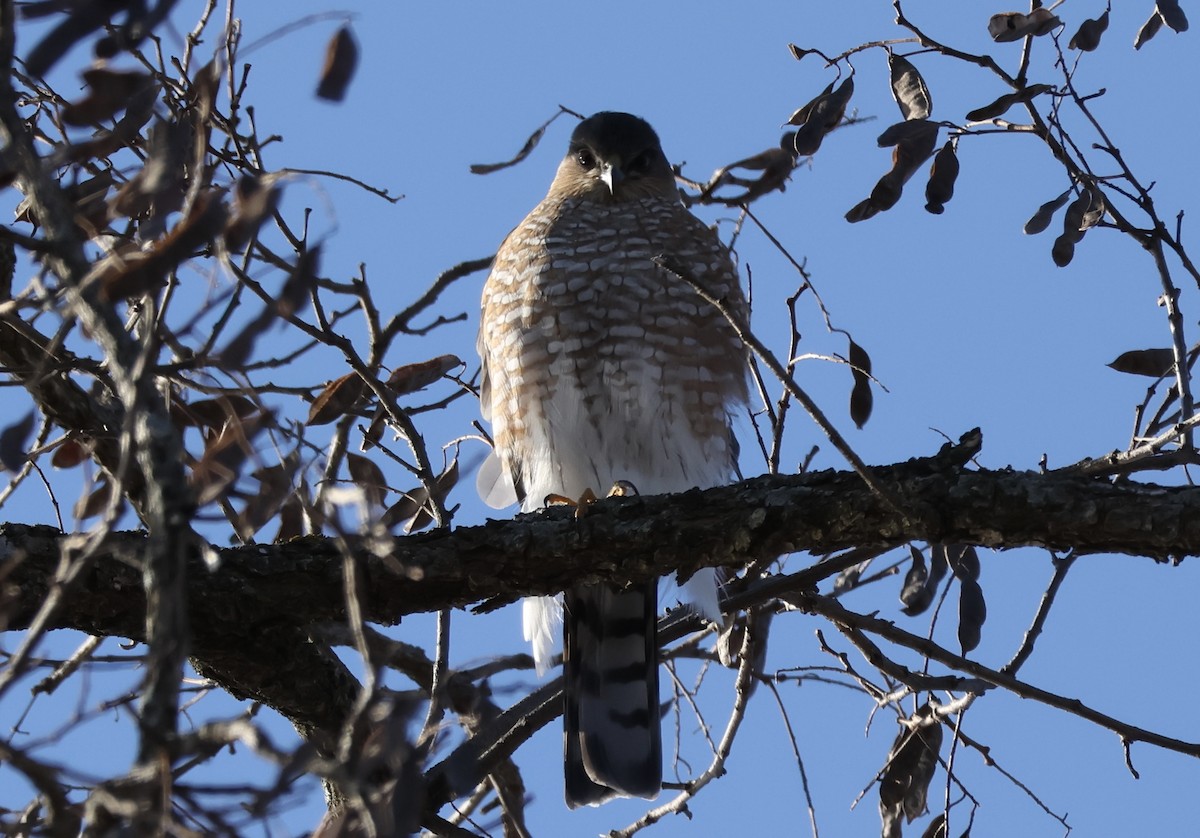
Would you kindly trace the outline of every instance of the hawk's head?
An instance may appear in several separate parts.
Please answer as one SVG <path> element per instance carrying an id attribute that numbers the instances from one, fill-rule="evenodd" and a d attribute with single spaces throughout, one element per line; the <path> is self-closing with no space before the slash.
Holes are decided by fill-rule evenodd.
<path id="1" fill-rule="evenodd" d="M 630 114 L 615 112 L 600 112 L 582 121 L 573 132 L 567 155 L 560 165 L 550 193 L 605 202 L 619 202 L 651 197 L 677 197 L 674 174 L 662 150 L 658 136 L 647 122 Z"/>

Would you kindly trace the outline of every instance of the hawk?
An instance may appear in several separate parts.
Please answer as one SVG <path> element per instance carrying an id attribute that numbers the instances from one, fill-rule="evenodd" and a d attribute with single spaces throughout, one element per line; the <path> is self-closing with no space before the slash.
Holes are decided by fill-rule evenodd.
<path id="1" fill-rule="evenodd" d="M 497 508 L 519 500 L 526 511 L 541 508 L 550 493 L 576 498 L 625 480 L 647 495 L 727 484 L 736 474 L 736 447 L 730 419 L 747 400 L 745 347 L 725 317 L 685 282 L 653 261 L 663 255 L 744 317 L 746 305 L 730 255 L 716 235 L 684 207 L 656 133 L 646 121 L 625 113 L 601 112 L 579 123 L 547 195 L 501 244 L 483 291 L 478 348 L 482 364 L 480 395 L 483 416 L 493 424 L 494 450 L 478 474 L 480 493 Z M 531 641 L 539 675 L 549 668 L 559 619 L 564 625 L 565 792 L 568 805 L 598 804 L 614 796 L 656 797 L 661 787 L 661 743 L 658 681 L 657 582 L 641 584 L 580 584 L 559 598 L 532 597 L 523 604 L 524 634 Z M 682 584 L 684 596 L 705 618 L 719 620 L 715 573 L 706 569 Z"/>

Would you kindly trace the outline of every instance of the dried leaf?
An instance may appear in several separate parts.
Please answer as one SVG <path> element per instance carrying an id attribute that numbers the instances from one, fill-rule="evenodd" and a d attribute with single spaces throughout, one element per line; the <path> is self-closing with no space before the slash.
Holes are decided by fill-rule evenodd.
<path id="1" fill-rule="evenodd" d="M 288 317 L 295 313 L 309 298 L 316 283 L 321 254 L 321 245 L 311 245 L 300 253 L 289 277 L 277 296 L 276 304 L 272 313 L 280 317 Z"/>
<path id="2" fill-rule="evenodd" d="M 1057 237 L 1052 247 L 1051 253 L 1052 259 L 1057 267 L 1066 267 L 1073 259 L 1075 248 L 1076 240 L 1064 233 Z"/>
<path id="3" fill-rule="evenodd" d="M 309 296 L 316 281 L 316 271 L 319 261 L 321 248 L 318 244 L 302 251 L 273 304 L 267 304 L 255 319 L 249 322 L 220 352 L 222 363 L 229 368 L 242 367 L 249 357 L 257 340 L 261 336 L 276 317 L 290 317 Z"/>
<path id="4" fill-rule="evenodd" d="M 1162 17 L 1156 8 L 1148 19 L 1139 30 L 1135 38 L 1134 47 L 1138 50 L 1159 32 L 1164 22 Z"/>
<path id="5" fill-rule="evenodd" d="M 1171 349 L 1163 348 L 1132 350 L 1124 352 L 1113 361 L 1107 365 L 1114 370 L 1120 372 L 1158 378 L 1170 375 L 1174 368 L 1174 354 Z"/>
<path id="6" fill-rule="evenodd" d="M 921 165 L 932 155 L 940 127 L 936 123 L 920 120 L 914 120 L 910 123 L 917 129 L 903 137 L 893 150 L 893 167 L 876 184 L 869 198 L 852 208 L 846 215 L 848 221 L 855 222 L 867 219 L 894 206 L 901 196 L 904 185 Z"/>
<path id="7" fill-rule="evenodd" d="M 140 71 L 119 71 L 104 67 L 94 67 L 84 71 L 82 75 L 88 90 L 87 96 L 75 103 L 69 103 L 62 108 L 62 120 L 70 126 L 91 126 L 107 120 L 126 107 L 139 91 L 153 83 L 152 77 Z"/>
<path id="8" fill-rule="evenodd" d="M 139 296 L 156 290 L 165 284 L 167 273 L 192 256 L 195 250 L 209 243 L 225 225 L 227 210 L 220 198 L 213 190 L 200 195 L 189 214 L 166 236 L 148 249 L 127 257 L 114 254 L 99 261 L 91 270 L 85 282 L 96 282 L 100 285 L 102 296 L 109 301 Z"/>
<path id="9" fill-rule="evenodd" d="M 273 517 L 279 505 L 279 501 L 266 493 L 261 487 L 257 494 L 248 499 L 241 511 L 233 521 L 233 527 L 239 538 L 244 541 L 248 541 Z"/>
<path id="10" fill-rule="evenodd" d="M 926 811 L 928 789 L 938 765 L 938 759 L 943 739 L 943 732 L 929 705 L 925 703 L 904 726 L 895 740 L 880 778 L 880 812 L 886 834 L 898 834 L 901 816 L 910 823 Z"/>
<path id="11" fill-rule="evenodd" d="M 259 488 L 257 493 L 247 501 L 234 523 L 235 528 L 242 540 L 248 540 L 277 515 L 286 503 L 296 498 L 292 485 L 298 466 L 298 458 L 293 455 L 287 457 L 279 464 L 255 470 L 251 475 L 258 483 Z"/>
<path id="12" fill-rule="evenodd" d="M 877 137 L 877 145 L 882 148 L 895 146 L 905 141 L 911 141 L 915 137 L 922 137 L 931 130 L 936 131 L 938 126 L 929 120 L 921 119 L 913 119 L 892 124 Z"/>
<path id="13" fill-rule="evenodd" d="M 870 197 L 861 201 L 849 210 L 845 215 L 846 220 L 851 223 L 855 223 L 872 218 L 880 211 L 873 203 Z"/>
<path id="14" fill-rule="evenodd" d="M 1075 235 L 1075 242 L 1083 238 L 1085 229 L 1084 222 L 1087 216 L 1087 211 L 1092 208 L 1092 191 L 1086 186 L 1079 191 L 1079 196 L 1071 202 L 1062 218 L 1062 232 Z"/>
<path id="15" fill-rule="evenodd" d="M 833 587 L 833 593 L 839 595 L 855 588 L 859 583 L 862 573 L 869 567 L 870 561 L 868 560 L 852 566 L 841 572 L 835 580 Z"/>
<path id="16" fill-rule="evenodd" d="M 149 128 L 147 158 L 142 168 L 120 188 L 110 203 L 110 214 L 114 217 L 123 215 L 132 219 L 146 218 L 139 228 L 139 236 L 144 239 L 155 239 L 163 234 L 168 215 L 181 209 L 185 195 L 185 161 L 194 133 L 194 127 L 184 119 L 159 121 Z"/>
<path id="17" fill-rule="evenodd" d="M 1156 0 L 1156 10 L 1164 23 L 1175 32 L 1180 33 L 1188 29 L 1188 20 L 1177 0 Z"/>
<path id="18" fill-rule="evenodd" d="M 0 467 L 9 471 L 17 472 L 26 464 L 28 457 L 29 437 L 34 427 L 36 416 L 35 411 L 29 411 L 24 417 L 0 431 Z"/>
<path id="19" fill-rule="evenodd" d="M 935 214 L 941 214 L 944 210 L 944 205 L 953 197 L 956 180 L 960 170 L 959 162 L 956 153 L 956 145 L 952 140 L 948 140 L 935 156 L 930 172 L 930 177 L 926 187 L 926 211 Z"/>
<path id="20" fill-rule="evenodd" d="M 945 812 L 940 812 L 930 822 L 923 833 L 921 838 L 948 838 L 945 826 Z"/>
<path id="21" fill-rule="evenodd" d="M 907 182 L 922 164 L 932 156 L 938 139 L 939 126 L 932 122 L 914 120 L 913 124 L 918 128 L 902 138 L 895 148 L 893 154 L 893 170 L 888 174 L 901 179 L 902 183 Z"/>
<path id="22" fill-rule="evenodd" d="M 989 35 L 997 42 L 1005 42 L 1019 40 L 1023 35 L 1021 34 L 1026 22 L 1026 17 L 1023 13 L 1015 12 L 993 14 L 989 20 L 988 27 Z"/>
<path id="23" fill-rule="evenodd" d="M 1064 215 L 1063 232 L 1055 241 L 1052 251 L 1052 258 L 1058 267 L 1066 267 L 1073 258 L 1076 244 L 1081 241 L 1087 228 L 1089 213 L 1093 209 L 1094 197 L 1092 191 L 1084 186 L 1078 196 L 1068 207 Z"/>
<path id="24" fill-rule="evenodd" d="M 352 372 L 330 382 L 314 400 L 310 408 L 307 424 L 311 426 L 327 424 L 340 418 L 355 407 L 366 390 L 366 384 L 357 372 Z"/>
<path id="25" fill-rule="evenodd" d="M 794 111 L 785 124 L 796 126 L 800 126 L 808 122 L 815 106 L 832 92 L 836 81 L 831 82 L 823 89 L 821 93 L 795 111 Z"/>
<path id="26" fill-rule="evenodd" d="M 434 521 L 429 504 L 429 493 L 423 485 L 403 494 L 401 500 L 385 511 L 381 518 L 381 523 L 389 529 L 407 521 L 404 531 L 407 534 L 424 528 Z M 458 460 L 454 459 L 434 481 L 434 495 L 439 503 L 444 500 L 459 479 Z"/>
<path id="27" fill-rule="evenodd" d="M 977 647 L 981 638 L 981 630 L 986 618 L 986 604 L 981 586 L 975 579 L 962 579 L 960 588 L 958 636 L 962 653 L 966 655 Z"/>
<path id="28" fill-rule="evenodd" d="M 978 580 L 981 569 L 980 562 L 976 548 L 971 545 L 952 544 L 946 546 L 947 559 L 956 577 L 962 580 Z"/>
<path id="29" fill-rule="evenodd" d="M 388 418 L 388 410 L 380 404 L 375 410 L 360 442 L 360 450 L 367 451 L 378 445 L 384 431 Z"/>
<path id="30" fill-rule="evenodd" d="M 726 668 L 735 668 L 740 664 L 739 653 L 744 643 L 746 627 L 744 616 L 739 615 L 728 621 L 720 630 L 715 646 L 719 663 Z"/>
<path id="31" fill-rule="evenodd" d="M 280 543 L 305 535 L 304 520 L 304 508 L 298 495 L 294 493 L 284 500 L 278 514 L 280 525 L 274 539 L 274 543 Z"/>
<path id="32" fill-rule="evenodd" d="M 1093 51 L 1099 46 L 1102 34 L 1106 31 L 1109 23 L 1109 10 L 1107 9 L 1098 19 L 1085 19 L 1068 43 L 1069 49 L 1077 49 L 1083 51 Z"/>
<path id="33" fill-rule="evenodd" d="M 401 498 L 381 515 L 380 520 L 381 525 L 390 530 L 415 517 L 428 495 L 423 488 L 419 487 L 408 492 L 402 494 Z"/>
<path id="34" fill-rule="evenodd" d="M 85 179 L 66 187 L 64 191 L 66 197 L 75 207 L 77 223 L 83 222 L 93 229 L 84 231 L 90 236 L 104 224 L 107 214 L 106 195 L 114 182 L 112 169 L 105 169 L 95 176 Z M 42 222 L 31 198 L 25 198 L 14 211 L 14 221 L 25 222 L 40 226 Z"/>
<path id="35" fill-rule="evenodd" d="M 68 14 L 35 45 L 25 58 L 25 71 L 35 78 L 43 75 L 79 41 L 108 24 L 110 16 L 125 8 L 129 17 L 126 28 L 132 27 L 134 20 L 139 14 L 125 4 L 109 3 L 71 3 Z"/>
<path id="36" fill-rule="evenodd" d="M 1029 101 L 1037 96 L 1052 90 L 1052 86 L 1047 84 L 1034 84 L 1012 93 L 1002 95 L 989 104 L 971 111 L 966 116 L 966 120 L 972 122 L 985 121 L 1000 117 L 1016 104 Z"/>
<path id="37" fill-rule="evenodd" d="M 801 60 L 809 54 L 813 54 L 814 50 L 807 49 L 798 47 L 795 43 L 789 43 L 788 48 L 793 57 L 797 60 Z"/>
<path id="38" fill-rule="evenodd" d="M 1099 224 L 1107 210 L 1103 193 L 1098 187 L 1094 186 L 1087 190 L 1089 198 L 1089 203 L 1080 221 L 1080 230 L 1085 231 Z"/>
<path id="39" fill-rule="evenodd" d="M 931 588 L 936 588 L 949 571 L 949 562 L 947 552 L 946 545 L 942 544 L 932 544 L 930 547 L 930 579 L 929 584 Z"/>
<path id="40" fill-rule="evenodd" d="M 831 86 L 815 99 L 797 111 L 788 122 L 800 126 L 793 137 L 793 150 L 797 156 L 809 156 L 816 153 L 826 135 L 840 123 L 855 88 L 852 75 L 835 88 Z"/>
<path id="41" fill-rule="evenodd" d="M 111 170 L 104 170 L 101 174 L 80 183 L 77 191 L 75 222 L 88 238 L 94 238 L 108 226 L 108 191 L 112 183 Z"/>
<path id="42" fill-rule="evenodd" d="M 460 475 L 458 461 L 455 457 L 434 482 L 434 488 L 433 499 L 439 503 L 443 502 L 458 481 Z M 428 503 L 424 503 L 415 518 L 407 524 L 405 530 L 406 534 L 424 529 L 434 521 L 431 509 Z"/>
<path id="43" fill-rule="evenodd" d="M 825 98 L 829 106 L 824 115 L 825 124 L 828 130 L 835 128 L 841 121 L 843 117 L 854 92 L 855 87 L 853 74 L 847 78 L 830 93 Z"/>
<path id="44" fill-rule="evenodd" d="M 233 213 L 226 226 L 224 234 L 226 245 L 231 251 L 239 251 L 257 232 L 264 220 L 273 213 L 278 203 L 281 191 L 277 184 L 280 177 L 272 175 L 260 177 L 250 173 L 240 178 L 233 191 Z"/>
<path id="45" fill-rule="evenodd" d="M 198 169 L 204 165 L 213 129 L 213 122 L 212 118 L 216 99 L 220 91 L 223 74 L 223 67 L 216 56 L 197 71 L 193 78 L 192 93 L 187 114 L 190 122 L 194 129 L 192 156 L 194 167 Z"/>
<path id="46" fill-rule="evenodd" d="M 780 146 L 769 148 L 759 153 L 724 166 L 715 172 L 700 193 L 701 200 L 708 200 L 722 185 L 733 184 L 744 187 L 746 191 L 730 196 L 723 196 L 717 200 L 730 205 L 747 203 L 775 190 L 784 191 L 787 181 L 796 165 L 795 144 L 795 132 L 789 132 L 782 137 Z M 762 171 L 761 175 L 751 179 L 736 176 L 732 173 L 738 168 L 754 171 Z"/>
<path id="47" fill-rule="evenodd" d="M 353 36 L 349 26 L 342 26 L 327 45 L 324 63 L 316 93 L 317 97 L 330 101 L 339 102 L 343 100 L 356 69 L 359 56 L 359 48 Z"/>
<path id="48" fill-rule="evenodd" d="M 140 142 L 139 134 L 144 126 L 153 117 L 160 94 L 158 83 L 151 83 L 139 89 L 130 99 L 123 103 L 125 112 L 111 129 L 97 131 L 89 139 L 60 146 L 51 156 L 60 165 L 85 163 L 95 158 L 107 157 L 132 144 Z"/>
<path id="49" fill-rule="evenodd" d="M 851 339 L 849 343 L 848 359 L 852 370 L 853 384 L 850 399 L 850 415 L 856 426 L 861 429 L 869 419 L 873 408 L 873 396 L 870 384 L 871 360 L 867 352 Z"/>
<path id="50" fill-rule="evenodd" d="M 1026 223 L 1023 229 L 1024 233 L 1030 235 L 1039 233 L 1048 228 L 1056 211 L 1065 205 L 1073 191 L 1069 188 L 1055 198 L 1041 205 L 1035 213 Z"/>
<path id="51" fill-rule="evenodd" d="M 261 329 L 251 328 L 257 324 L 252 322 L 235 336 L 218 354 L 222 365 L 227 369 L 235 369 L 243 367 L 252 352 L 257 339 L 261 334 Z"/>
<path id="52" fill-rule="evenodd" d="M 382 507 L 388 489 L 387 482 L 383 472 L 379 465 L 372 460 L 359 454 L 349 453 L 347 457 L 348 472 L 352 481 L 363 491 L 368 503 L 374 506 Z"/>
<path id="53" fill-rule="evenodd" d="M 925 82 L 913 64 L 903 57 L 890 52 L 888 58 L 892 93 L 904 120 L 925 119 L 932 114 L 932 99 Z"/>
<path id="54" fill-rule="evenodd" d="M 448 354 L 422 362 L 402 366 L 395 369 L 388 378 L 386 384 L 397 396 L 408 394 L 419 390 L 435 382 L 452 369 L 463 366 L 463 362 L 457 356 Z"/>
<path id="55" fill-rule="evenodd" d="M 269 413 L 259 413 L 244 420 L 234 418 L 224 424 L 219 432 L 207 438 L 203 454 L 193 467 L 188 481 L 196 493 L 198 506 L 202 506 L 227 494 L 229 488 L 238 478 L 242 464 L 254 452 L 252 441 L 274 417 Z"/>
<path id="56" fill-rule="evenodd" d="M 252 400 L 242 395 L 225 395 L 210 399 L 204 399 L 193 402 L 173 401 L 171 405 L 171 415 L 178 427 L 208 427 L 219 428 L 232 418 L 246 418 L 258 412 L 260 407 Z"/>
<path id="57" fill-rule="evenodd" d="M 869 200 L 877 211 L 885 211 L 893 207 L 899 200 L 902 195 L 903 184 L 905 179 L 891 174 L 897 170 L 893 168 L 891 172 L 885 175 L 877 182 L 870 195 Z"/>
<path id="58" fill-rule="evenodd" d="M 113 492 L 112 487 L 107 477 L 102 476 L 96 482 L 96 488 L 86 496 L 77 501 L 73 509 L 73 513 L 76 519 L 83 520 L 94 517 L 107 509 L 112 499 Z"/>
<path id="59" fill-rule="evenodd" d="M 291 491 L 300 464 L 300 460 L 297 454 L 293 452 L 283 457 L 280 462 L 274 465 L 261 467 L 252 472 L 251 477 L 258 481 L 261 485 L 275 491 Z"/>
<path id="60" fill-rule="evenodd" d="M 1026 15 L 1019 12 L 1002 13 L 993 15 L 989 21 L 988 30 L 995 42 L 1012 42 L 1028 36 L 1039 36 L 1047 34 L 1062 23 L 1052 12 L 1044 8 L 1038 8 Z"/>
<path id="61" fill-rule="evenodd" d="M 51 465 L 57 469 L 64 469 L 77 467 L 90 456 L 92 447 L 90 443 L 86 444 L 78 438 L 71 437 L 64 440 L 55 450 L 51 458 Z"/>
<path id="62" fill-rule="evenodd" d="M 916 547 L 910 545 L 910 551 L 912 563 L 906 574 L 900 595 L 900 599 L 902 603 L 902 611 L 909 616 L 914 616 L 924 612 L 932 602 L 933 590 L 928 584 L 929 574 L 923 555 Z"/>
<path id="63" fill-rule="evenodd" d="M 1036 37 L 1048 34 L 1061 25 L 1061 20 L 1056 16 L 1047 8 L 1037 8 L 1030 12 L 1027 16 L 1028 21 L 1031 28 L 1031 34 Z"/>

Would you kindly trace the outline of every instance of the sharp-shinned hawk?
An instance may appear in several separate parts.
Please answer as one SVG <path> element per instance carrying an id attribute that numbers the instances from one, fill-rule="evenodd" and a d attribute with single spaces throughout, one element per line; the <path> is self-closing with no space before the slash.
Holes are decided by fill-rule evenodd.
<path id="1" fill-rule="evenodd" d="M 480 471 L 479 490 L 494 507 L 520 500 L 524 510 L 539 509 L 549 493 L 574 498 L 627 479 L 644 495 L 726 484 L 737 471 L 731 416 L 747 400 L 745 349 L 727 319 L 677 276 L 651 261 L 664 255 L 743 316 L 746 306 L 731 257 L 716 235 L 684 207 L 656 133 L 644 120 L 627 114 L 604 111 L 580 123 L 546 197 L 502 243 L 484 289 L 478 347 L 482 360 L 481 404 L 494 432 L 494 451 Z M 661 745 L 657 658 L 657 585 L 587 584 L 567 590 L 562 604 L 547 596 L 525 600 L 524 635 L 532 641 L 539 674 L 548 668 L 555 643 L 555 628 L 565 606 L 564 645 L 566 799 L 569 805 L 597 804 L 615 795 L 654 797 L 661 788 Z M 683 585 L 685 595 L 706 618 L 719 619 L 714 573 L 702 570 Z"/>

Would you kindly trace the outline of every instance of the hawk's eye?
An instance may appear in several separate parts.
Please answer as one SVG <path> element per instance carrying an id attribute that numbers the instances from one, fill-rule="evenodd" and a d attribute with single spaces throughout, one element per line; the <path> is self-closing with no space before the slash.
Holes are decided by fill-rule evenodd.
<path id="1" fill-rule="evenodd" d="M 580 149 L 576 154 L 576 159 L 580 166 L 585 170 L 590 170 L 596 167 L 596 159 L 593 153 L 587 149 Z"/>

